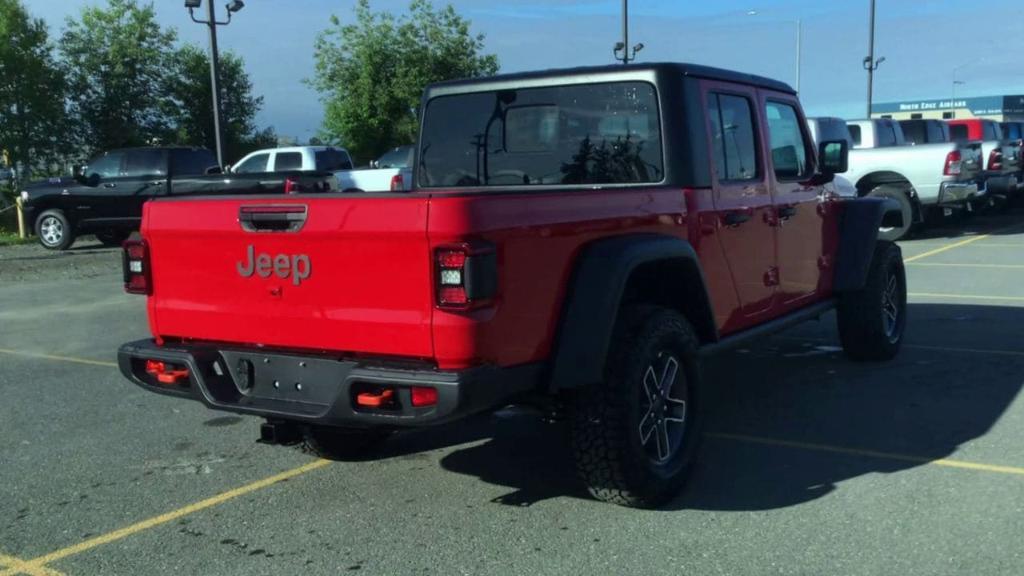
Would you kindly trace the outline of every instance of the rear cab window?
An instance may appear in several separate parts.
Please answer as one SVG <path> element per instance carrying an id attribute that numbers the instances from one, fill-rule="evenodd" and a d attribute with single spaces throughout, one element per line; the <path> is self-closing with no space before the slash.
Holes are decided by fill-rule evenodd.
<path id="1" fill-rule="evenodd" d="M 352 164 L 348 154 L 338 150 L 330 149 L 320 150 L 315 152 L 316 171 L 328 171 L 351 170 Z"/>
<path id="2" fill-rule="evenodd" d="M 656 90 L 652 84 L 642 81 L 610 81 L 592 83 L 510 89 L 437 96 L 429 101 L 425 110 L 417 174 L 420 188 L 440 188 L 581 185 L 655 184 L 664 181 L 661 125 Z"/>
<path id="3" fill-rule="evenodd" d="M 301 152 L 280 152 L 275 155 L 275 166 L 274 171 L 291 171 L 302 170 L 303 166 L 303 158 Z"/>
<path id="4" fill-rule="evenodd" d="M 953 142 L 965 142 L 969 141 L 969 133 L 967 125 L 950 125 L 950 137 Z"/>
<path id="5" fill-rule="evenodd" d="M 998 126 L 995 122 L 987 121 L 982 122 L 983 130 L 983 141 L 1001 140 L 1001 135 Z"/>

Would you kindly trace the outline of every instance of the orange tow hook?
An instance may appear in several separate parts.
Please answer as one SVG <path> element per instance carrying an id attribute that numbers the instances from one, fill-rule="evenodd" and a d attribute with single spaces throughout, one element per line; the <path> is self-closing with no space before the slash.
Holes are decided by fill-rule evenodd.
<path id="1" fill-rule="evenodd" d="M 147 360 L 145 368 L 146 373 L 156 378 L 160 384 L 174 385 L 188 379 L 190 371 L 186 368 L 178 368 L 160 361 L 152 360 Z"/>
<path id="2" fill-rule="evenodd" d="M 357 395 L 356 402 L 359 407 L 380 408 L 390 403 L 394 395 L 393 389 L 384 389 L 377 393 L 369 392 L 364 392 Z"/>

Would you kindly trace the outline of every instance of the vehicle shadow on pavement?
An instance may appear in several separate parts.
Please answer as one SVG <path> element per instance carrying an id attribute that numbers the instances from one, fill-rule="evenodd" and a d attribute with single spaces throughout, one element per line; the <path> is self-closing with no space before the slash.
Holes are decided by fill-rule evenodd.
<path id="1" fill-rule="evenodd" d="M 802 504 L 833 492 L 842 481 L 872 473 L 892 473 L 924 465 L 920 462 L 779 445 L 772 440 L 882 452 L 931 459 L 947 458 L 965 443 L 985 435 L 1019 393 L 1024 379 L 1024 355 L 990 355 L 915 347 L 1013 350 L 1018 327 L 1024 323 L 1024 308 L 930 304 L 911 304 L 908 309 L 911 331 L 900 357 L 888 363 L 854 363 L 839 351 L 833 323 L 811 324 L 757 345 L 710 360 L 706 365 L 705 437 L 702 452 L 686 491 L 666 509 L 767 510 Z M 453 451 L 440 461 L 446 469 L 514 490 L 494 502 L 523 507 L 554 496 L 587 497 L 576 481 L 565 426 L 543 423 L 539 418 L 478 419 L 473 437 L 490 437 L 489 441 Z M 723 438 L 721 434 L 747 436 L 746 440 Z"/>
<path id="2" fill-rule="evenodd" d="M 907 240 L 923 240 L 954 239 L 974 235 L 989 234 L 994 236 L 1024 234 L 1024 200 L 1019 200 L 1010 206 L 993 208 L 980 213 L 969 215 L 956 215 L 938 223 L 915 230 Z"/>

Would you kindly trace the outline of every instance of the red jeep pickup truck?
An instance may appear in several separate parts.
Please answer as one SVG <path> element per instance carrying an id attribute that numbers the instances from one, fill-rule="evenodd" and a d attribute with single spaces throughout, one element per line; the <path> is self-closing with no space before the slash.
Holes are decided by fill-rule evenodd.
<path id="1" fill-rule="evenodd" d="M 413 192 L 159 199 L 146 203 L 141 238 L 125 244 L 126 290 L 147 295 L 151 338 L 123 345 L 118 356 L 123 375 L 147 390 L 199 401 L 214 409 L 263 416 L 262 440 L 285 444 L 302 442 L 325 457 L 343 457 L 367 449 L 394 430 L 438 424 L 514 402 L 550 401 L 567 407 L 580 476 L 595 497 L 624 505 L 657 506 L 678 492 L 695 456 L 701 421 L 701 357 L 837 309 L 842 345 L 853 360 L 886 360 L 896 355 L 904 332 L 906 292 L 901 251 L 894 243 L 876 240 L 879 224 L 901 218 L 898 206 L 876 198 L 842 200 L 825 194 L 823 186 L 846 167 L 846 141 L 822 142 L 816 151 L 794 90 L 770 79 L 694 65 L 656 64 L 537 72 L 434 84 L 425 92 Z"/>

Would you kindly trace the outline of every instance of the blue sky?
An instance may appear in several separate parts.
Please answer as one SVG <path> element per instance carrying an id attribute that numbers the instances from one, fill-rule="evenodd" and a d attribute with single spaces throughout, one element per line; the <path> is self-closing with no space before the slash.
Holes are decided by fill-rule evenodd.
<path id="1" fill-rule="evenodd" d="M 861 61 L 867 53 L 868 0 L 720 0 L 710 1 L 662 0 L 631 0 L 631 41 L 646 44 L 639 61 L 687 61 L 730 68 L 794 82 L 796 18 L 803 20 L 802 98 L 809 114 L 857 117 L 865 114 L 866 80 Z M 951 94 L 954 68 L 958 67 L 958 97 L 1024 92 L 1024 1 L 988 0 L 980 3 L 948 0 L 877 0 L 876 55 L 887 57 L 876 75 L 875 101 L 947 97 Z M 331 14 L 350 19 L 353 0 L 246 0 L 246 7 L 229 27 L 219 29 L 220 48 L 233 50 L 244 56 L 257 92 L 266 98 L 258 123 L 275 127 L 279 133 L 305 139 L 315 134 L 323 115 L 319 100 L 301 81 L 313 74 L 312 46 L 317 33 L 326 27 Z M 487 50 L 498 55 L 504 72 L 613 62 L 610 48 L 620 38 L 620 0 L 452 0 L 456 10 L 473 21 L 474 31 L 485 33 Z M 181 0 L 155 0 L 160 23 L 178 28 L 180 38 L 206 46 L 205 28 L 190 22 Z M 65 18 L 100 0 L 25 0 L 30 12 L 47 20 L 55 31 L 63 27 Z M 402 12 L 408 1 L 373 0 L 373 8 Z"/>

